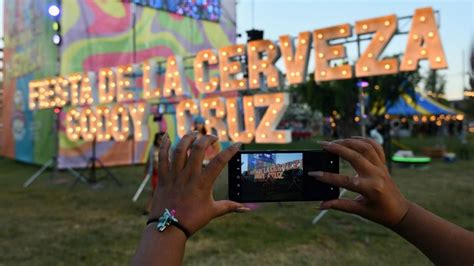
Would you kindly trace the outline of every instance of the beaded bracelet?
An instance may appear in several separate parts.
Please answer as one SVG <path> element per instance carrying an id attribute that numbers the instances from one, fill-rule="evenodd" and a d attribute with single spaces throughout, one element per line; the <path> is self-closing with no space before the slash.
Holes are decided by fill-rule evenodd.
<path id="1" fill-rule="evenodd" d="M 152 218 L 147 221 L 146 225 L 148 225 L 151 223 L 157 222 L 157 224 L 156 228 L 159 232 L 163 232 L 169 225 L 173 225 L 182 231 L 188 239 L 191 235 L 188 230 L 181 225 L 178 220 L 175 216 L 176 212 L 174 209 L 170 211 L 166 208 L 162 215 L 158 218 Z"/>

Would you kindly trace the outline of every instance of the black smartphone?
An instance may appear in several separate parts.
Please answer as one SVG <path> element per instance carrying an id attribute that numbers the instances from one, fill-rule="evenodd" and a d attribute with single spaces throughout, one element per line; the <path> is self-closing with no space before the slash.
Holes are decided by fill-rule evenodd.
<path id="1" fill-rule="evenodd" d="M 228 168 L 229 188 L 229 198 L 234 201 L 241 202 L 273 202 L 296 201 L 317 201 L 334 199 L 339 197 L 339 188 L 316 180 L 314 177 L 308 176 L 308 172 L 313 171 L 324 171 L 328 172 L 339 173 L 339 156 L 320 150 L 299 150 L 297 151 L 239 151 L 229 162 Z"/>

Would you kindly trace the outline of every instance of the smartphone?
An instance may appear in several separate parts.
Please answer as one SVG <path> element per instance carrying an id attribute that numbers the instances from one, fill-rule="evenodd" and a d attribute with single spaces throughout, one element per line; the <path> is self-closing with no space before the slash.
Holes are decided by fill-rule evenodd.
<path id="1" fill-rule="evenodd" d="M 324 171 L 328 172 L 339 173 L 339 156 L 320 150 L 299 150 L 297 151 L 240 151 L 229 161 L 228 172 L 229 198 L 234 201 L 241 202 L 275 202 L 298 201 L 317 201 L 334 199 L 339 197 L 339 188 L 319 181 L 307 174 L 311 171 Z"/>

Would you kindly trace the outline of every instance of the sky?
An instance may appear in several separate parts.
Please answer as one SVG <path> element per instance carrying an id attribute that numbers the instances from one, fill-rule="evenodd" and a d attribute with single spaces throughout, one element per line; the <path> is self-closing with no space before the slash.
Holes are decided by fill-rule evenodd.
<path id="1" fill-rule="evenodd" d="M 464 74 L 469 70 L 468 61 L 474 37 L 474 0 L 458 1 L 454 0 L 448 1 L 397 0 L 385 1 L 378 0 L 366 1 L 341 0 L 337 1 L 305 0 L 237 0 L 237 31 L 243 35 L 237 41 L 241 43 L 246 41 L 245 31 L 253 28 L 262 29 L 265 33 L 265 39 L 278 40 L 279 35 L 288 34 L 295 36 L 302 31 L 310 31 L 320 28 L 347 23 L 353 25 L 357 20 L 393 14 L 400 16 L 413 15 L 415 9 L 430 6 L 440 11 L 440 35 L 449 66 L 447 70 L 438 71 L 445 76 L 447 80 L 446 89 L 446 95 L 448 99 L 462 99 L 463 83 L 467 85 L 468 79 L 467 75 L 463 74 L 463 51 L 464 53 Z M 400 53 L 404 51 L 406 43 L 406 36 L 400 36 L 393 39 L 382 56 Z M 355 46 L 348 45 L 347 49 L 349 58 L 352 63 L 357 59 Z M 3 4 L 4 0 L 0 0 L 0 36 L 3 36 Z M 404 21 L 399 24 L 400 30 L 409 30 L 410 24 Z M 428 65 L 425 61 L 421 66 L 422 73 L 426 73 Z M 310 70 L 314 69 L 312 61 L 310 59 Z"/>
<path id="2" fill-rule="evenodd" d="M 310 31 L 321 28 L 347 23 L 353 25 L 358 20 L 394 14 L 400 17 L 414 14 L 415 8 L 430 7 L 440 11 L 440 36 L 448 63 L 448 69 L 437 72 L 444 75 L 447 81 L 446 88 L 446 97 L 453 100 L 462 98 L 463 88 L 463 81 L 467 86 L 468 78 L 462 71 L 464 50 L 464 73 L 469 72 L 468 60 L 472 47 L 474 36 L 474 0 L 454 1 L 421 1 L 397 0 L 385 1 L 379 0 L 367 1 L 354 1 L 286 0 L 239 0 L 237 6 L 237 27 L 242 36 L 237 42 L 246 42 L 246 36 L 245 31 L 252 28 L 264 30 L 264 39 L 277 40 L 280 35 L 287 34 L 294 36 L 303 31 Z M 406 45 L 406 36 L 393 37 L 382 56 L 403 53 Z M 357 48 L 349 45 L 347 49 L 349 59 L 352 65 L 356 58 Z M 399 29 L 408 31 L 411 24 L 411 19 L 399 22 Z M 426 61 L 420 65 L 422 73 L 426 73 L 428 65 Z M 310 71 L 314 70 L 314 65 L 310 59 Z"/>
<path id="3" fill-rule="evenodd" d="M 302 153 L 277 153 L 276 156 L 276 163 L 279 164 L 285 163 L 290 161 L 301 160 L 302 160 Z M 242 164 L 241 171 L 243 172 L 248 170 L 248 158 L 249 154 L 242 154 L 241 158 L 242 160 Z"/>

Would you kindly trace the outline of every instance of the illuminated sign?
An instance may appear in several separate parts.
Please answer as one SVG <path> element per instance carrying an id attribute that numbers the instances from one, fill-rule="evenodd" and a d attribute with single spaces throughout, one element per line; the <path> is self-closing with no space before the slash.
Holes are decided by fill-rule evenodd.
<path id="1" fill-rule="evenodd" d="M 129 1 L 142 6 L 147 6 L 153 8 L 162 10 L 184 16 L 193 17 L 191 18 L 197 19 L 215 21 L 219 21 L 221 13 L 221 9 L 220 0 L 200 0 L 196 1 L 182 0 L 129 0 Z"/>
<path id="2" fill-rule="evenodd" d="M 139 65 L 128 65 L 101 69 L 98 73 L 81 73 L 29 82 L 29 109 L 42 109 L 67 106 L 74 106 L 67 111 L 65 124 L 67 136 L 70 140 L 82 139 L 88 141 L 95 139 L 100 142 L 109 140 L 124 141 L 133 135 L 135 141 L 148 140 L 147 122 L 149 111 L 148 100 L 159 101 L 165 99 L 176 101 L 176 129 L 180 137 L 191 129 L 193 117 L 200 115 L 205 119 L 205 124 L 209 132 L 215 132 L 221 141 L 238 141 L 244 143 L 286 143 L 291 142 L 291 130 L 276 129 L 290 103 L 289 94 L 278 90 L 285 86 L 305 82 L 307 78 L 309 60 L 314 60 L 316 69 L 314 77 L 315 81 L 322 81 L 398 73 L 400 71 L 415 71 L 420 60 L 428 60 L 432 69 L 446 68 L 447 64 L 432 8 L 422 8 L 415 11 L 404 54 L 400 65 L 397 58 L 379 59 L 381 54 L 397 30 L 397 17 L 393 15 L 358 21 L 353 28 L 349 23 L 302 33 L 295 39 L 287 35 L 280 36 L 278 44 L 270 40 L 258 40 L 243 44 L 230 45 L 215 51 L 209 49 L 198 52 L 193 63 L 195 88 L 205 97 L 199 100 L 191 97 L 189 85 L 185 78 L 182 58 L 178 56 L 167 57 L 165 74 L 157 70 L 157 61 L 149 60 Z M 360 35 L 372 34 L 372 39 L 354 66 L 347 63 L 331 66 L 331 60 L 346 59 L 346 50 L 343 44 L 330 44 L 333 40 L 350 37 L 355 34 Z M 280 58 L 284 61 L 285 76 L 275 64 Z M 238 96 L 227 92 L 253 91 L 252 95 Z M 142 79 L 131 79 L 137 73 L 142 73 Z M 247 64 L 242 63 L 245 56 Z M 113 103 L 112 107 L 103 105 Z"/>

